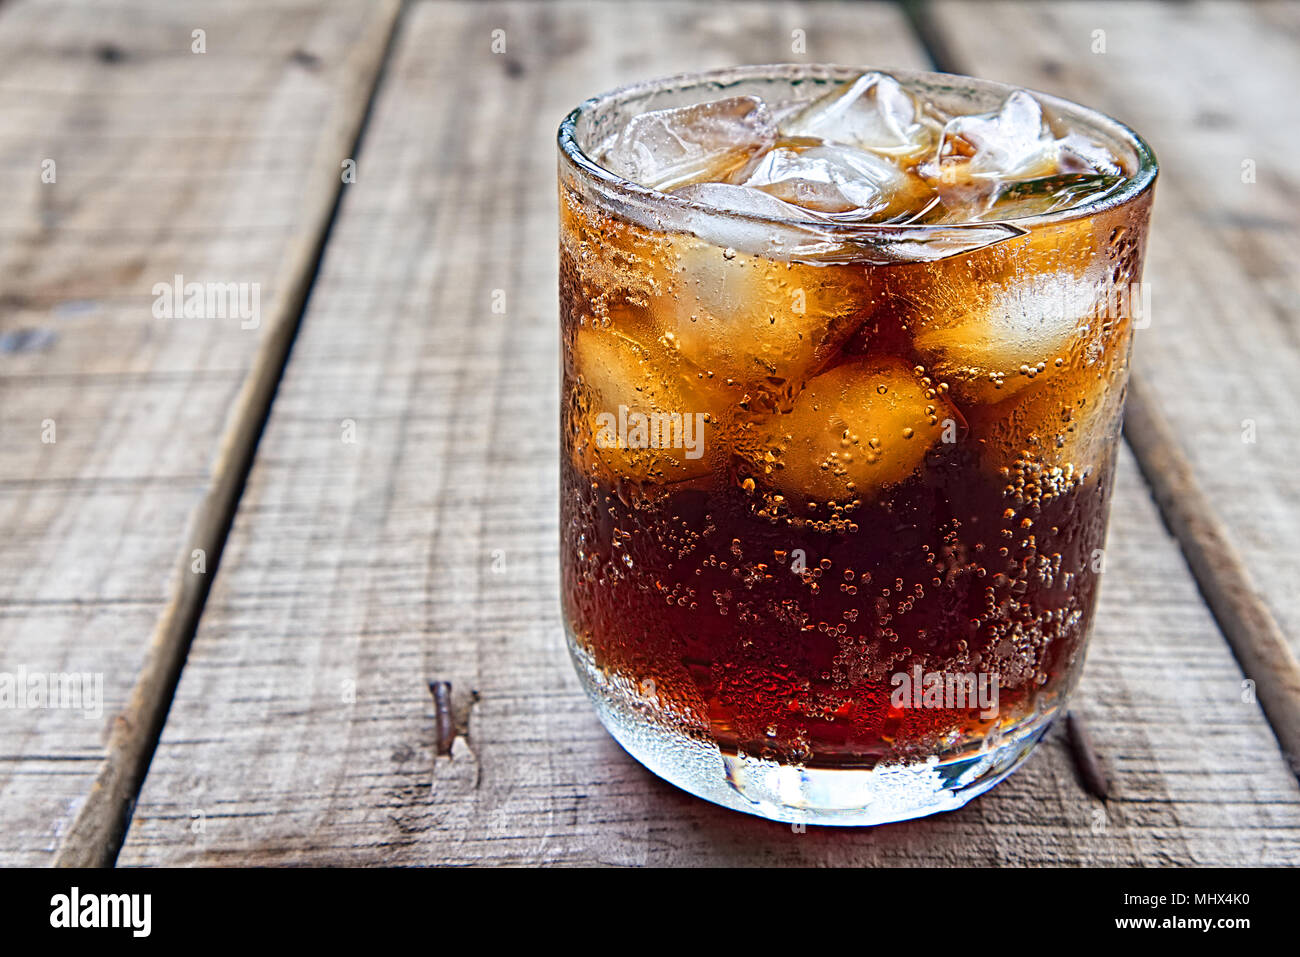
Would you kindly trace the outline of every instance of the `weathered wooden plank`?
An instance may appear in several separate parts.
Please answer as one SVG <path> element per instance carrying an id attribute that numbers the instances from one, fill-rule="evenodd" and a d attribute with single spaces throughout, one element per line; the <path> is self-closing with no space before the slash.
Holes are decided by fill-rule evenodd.
<path id="1" fill-rule="evenodd" d="M 601 729 L 573 676 L 558 622 L 554 156 L 549 145 L 562 112 L 588 94 L 631 79 L 728 62 L 790 59 L 791 30 L 806 30 L 808 59 L 919 66 L 922 55 L 895 8 L 840 5 L 758 4 L 472 4 L 414 5 L 376 106 L 357 185 L 349 190 L 231 534 L 231 539 L 119 860 L 122 864 L 414 863 L 809 864 L 1278 863 L 1300 859 L 1300 794 L 1256 705 L 1241 701 L 1241 678 L 1127 454 L 1122 459 L 1098 630 L 1078 702 L 1112 784 L 1105 805 L 1081 788 L 1063 733 L 1055 733 L 1025 769 L 961 812 L 874 830 L 811 829 L 805 834 L 709 806 L 660 782 L 625 755 Z M 440 723 L 428 681 L 451 681 L 452 755 L 439 758 Z M 506 53 L 489 52 L 494 28 L 505 29 Z M 507 314 L 492 313 L 494 290 L 504 290 Z"/>
<path id="2" fill-rule="evenodd" d="M 1300 278 L 1293 266 L 1300 249 L 1300 181 L 1293 162 L 1300 147 L 1300 104 L 1293 93 L 1300 83 L 1300 9 L 1289 3 L 1067 4 L 941 3 L 932 17 L 958 67 L 1074 97 L 1127 120 L 1149 140 L 1163 163 L 1145 277 L 1152 289 L 1152 325 L 1137 336 L 1136 367 L 1171 428 L 1146 415 L 1129 437 L 1156 485 L 1183 497 L 1166 510 L 1235 650 L 1255 681 L 1279 738 L 1300 771 L 1300 677 L 1292 650 L 1300 649 L 1300 555 L 1291 543 L 1300 532 L 1295 452 L 1300 426 L 1289 410 L 1295 371 L 1300 365 Z M 1190 473 L 1173 476 L 1183 454 L 1192 463 Z"/>
<path id="3" fill-rule="evenodd" d="M 94 4 L 9 3 L 0 10 L 0 368 L 0 671 L 89 674 L 102 679 L 102 709 L 93 714 L 55 708 L 0 710 L 0 864 L 47 863 L 76 821 L 108 828 L 120 820 L 157 720 L 207 576 L 190 573 L 193 549 L 203 549 L 211 572 L 247 454 L 292 331 L 345 157 L 379 66 L 373 35 L 391 24 L 396 7 L 332 3 L 179 5 L 150 1 Z M 245 318 L 156 317 L 153 287 L 180 274 L 187 282 L 243 283 L 260 296 Z"/>
<path id="4" fill-rule="evenodd" d="M 1201 487 L 1177 437 L 1162 412 L 1144 377 L 1132 378 L 1125 414 L 1124 435 L 1136 455 L 1166 524 L 1176 536 L 1201 591 L 1260 702 L 1291 769 L 1300 776 L 1300 666 L 1266 601 L 1256 590 L 1243 559 L 1216 508 Z"/>

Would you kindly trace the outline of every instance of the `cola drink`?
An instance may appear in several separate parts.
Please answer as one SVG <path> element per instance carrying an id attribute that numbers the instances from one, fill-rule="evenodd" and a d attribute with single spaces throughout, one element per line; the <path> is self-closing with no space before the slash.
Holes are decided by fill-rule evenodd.
<path id="1" fill-rule="evenodd" d="M 560 130 L 560 298 L 563 347 L 561 499 L 562 598 L 571 653 L 600 717 L 619 742 L 651 770 L 703 798 L 773 819 L 868 825 L 957 807 L 998 781 L 1029 753 L 1078 680 L 1098 587 L 1132 334 L 1150 315 L 1140 271 L 1156 167 L 1150 149 L 1122 124 L 1060 99 L 966 78 L 791 66 L 746 68 L 642 84 L 587 101 Z"/>

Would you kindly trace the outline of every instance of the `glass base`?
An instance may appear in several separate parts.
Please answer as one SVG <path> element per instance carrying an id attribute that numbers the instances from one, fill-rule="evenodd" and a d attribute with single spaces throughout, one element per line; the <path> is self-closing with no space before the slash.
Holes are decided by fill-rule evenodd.
<path id="1" fill-rule="evenodd" d="M 674 723 L 654 702 L 623 682 L 603 674 L 570 635 L 569 647 L 584 687 L 606 729 L 627 752 L 656 775 L 691 794 L 727 808 L 781 822 L 841 826 L 868 826 L 910 819 L 959 808 L 1001 781 L 1023 762 L 1049 726 L 1057 709 L 1035 715 L 965 751 L 956 750 L 920 763 L 883 765 L 870 769 L 808 768 L 722 751 L 717 744 Z"/>

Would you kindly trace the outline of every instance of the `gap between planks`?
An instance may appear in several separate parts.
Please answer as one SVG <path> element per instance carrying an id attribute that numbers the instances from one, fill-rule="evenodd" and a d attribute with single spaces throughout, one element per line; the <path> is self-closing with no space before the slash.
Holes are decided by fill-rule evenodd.
<path id="1" fill-rule="evenodd" d="M 191 520 L 190 529 L 181 545 L 175 586 L 151 637 L 147 654 L 126 705 L 113 724 L 104 759 L 85 801 L 61 843 L 54 862 L 55 867 L 112 867 L 128 828 L 136 798 L 146 774 L 201 615 L 264 426 L 318 270 L 343 193 L 339 157 L 356 156 L 406 8 L 397 0 L 381 0 L 369 25 L 350 52 L 341 73 L 341 90 L 307 178 L 305 228 L 292 244 L 273 287 L 284 290 L 267 321 L 268 330 L 236 398 L 214 462 L 211 483 Z M 190 574 L 191 552 L 197 547 L 209 556 L 206 574 Z"/>
<path id="2" fill-rule="evenodd" d="M 1130 371 L 1123 433 L 1166 526 L 1174 537 L 1200 591 L 1247 679 L 1253 682 L 1258 701 L 1278 741 L 1289 769 L 1300 778 L 1300 666 L 1285 635 L 1255 585 L 1224 523 L 1195 477 L 1195 472 L 1145 378 L 1135 369 Z M 937 71 L 969 74 L 969 68 L 954 51 L 928 0 L 899 0 L 905 16 Z M 1092 749 L 1083 743 L 1074 756 L 1085 783 L 1096 773 L 1084 755 Z M 1087 733 L 1079 723 L 1078 742 L 1088 742 Z"/>

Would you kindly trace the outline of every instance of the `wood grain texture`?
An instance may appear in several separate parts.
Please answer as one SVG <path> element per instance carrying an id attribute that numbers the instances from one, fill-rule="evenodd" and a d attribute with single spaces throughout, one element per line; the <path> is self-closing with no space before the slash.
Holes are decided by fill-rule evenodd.
<path id="1" fill-rule="evenodd" d="M 791 30 L 806 30 L 808 59 L 919 67 L 924 58 L 896 8 L 854 4 L 416 4 L 409 10 L 367 137 L 358 183 L 349 189 L 231 533 L 227 551 L 120 856 L 120 864 L 831 864 L 1280 863 L 1300 861 L 1300 793 L 1256 704 L 1243 700 L 1240 674 L 1126 453 L 1122 460 L 1099 622 L 1077 703 L 1111 782 L 1105 804 L 1080 786 L 1063 731 L 1056 731 L 1022 771 L 960 812 L 878 829 L 792 829 L 707 805 L 653 778 L 607 737 L 579 689 L 563 644 L 557 601 L 558 336 L 556 331 L 554 130 L 563 112 L 590 93 L 641 77 L 733 63 L 790 59 Z M 450 682 L 451 741 L 428 683 Z M 505 29 L 506 53 L 490 53 L 491 30 Z M 492 313 L 494 291 L 505 291 L 506 315 Z"/>
<path id="2" fill-rule="evenodd" d="M 1256 590 L 1243 561 L 1215 506 L 1201 488 L 1179 441 L 1144 379 L 1134 377 L 1126 404 L 1124 435 L 1135 453 L 1165 522 L 1175 534 L 1200 589 L 1261 704 L 1291 769 L 1300 776 L 1300 667 L 1265 598 Z"/>
<path id="3" fill-rule="evenodd" d="M 1152 325 L 1137 334 L 1135 366 L 1178 446 L 1170 453 L 1152 449 L 1150 470 L 1165 468 L 1157 460 L 1186 456 L 1192 467 L 1190 476 L 1216 514 L 1202 517 L 1227 529 L 1228 549 L 1207 540 L 1193 548 L 1207 592 L 1221 592 L 1217 606 L 1242 605 L 1225 619 L 1225 629 L 1241 632 L 1243 616 L 1253 621 L 1260 648 L 1241 647 L 1239 658 L 1256 663 L 1252 677 L 1267 684 L 1283 669 L 1294 689 L 1294 656 L 1267 647 L 1283 637 L 1300 652 L 1300 552 L 1292 544 L 1300 534 L 1297 470 L 1300 418 L 1291 410 L 1300 344 L 1300 177 L 1293 158 L 1300 152 L 1300 7 L 1287 3 L 1199 2 L 1191 3 L 935 3 L 932 16 L 960 68 L 1075 98 L 1127 121 L 1153 145 L 1161 164 L 1145 276 L 1152 290 Z M 1278 705 L 1274 725 L 1291 750 L 1300 739 L 1300 703 Z M 1240 580 L 1231 550 L 1239 554 L 1250 582 Z M 1183 511 L 1202 508 L 1183 501 Z"/>
<path id="4" fill-rule="evenodd" d="M 353 92 L 374 82 L 383 43 L 366 62 L 355 53 L 395 5 L 131 2 L 98 4 L 12 3 L 0 7 L 0 278 L 0 669 L 102 675 L 102 716 L 57 709 L 0 710 L 0 864 L 48 863 L 57 849 L 103 847 L 135 789 L 129 777 L 142 761 L 208 576 L 190 573 L 193 549 L 203 549 L 213 571 L 240 478 L 238 460 L 258 433 L 253 414 L 273 388 L 311 270 L 313 245 L 323 235 L 340 166 L 366 101 Z M 157 318 L 152 287 L 181 274 L 186 282 L 257 284 L 259 315 L 248 318 Z M 107 813 L 87 814 L 86 797 L 104 802 Z M 72 822 L 96 825 L 79 839 Z"/>

